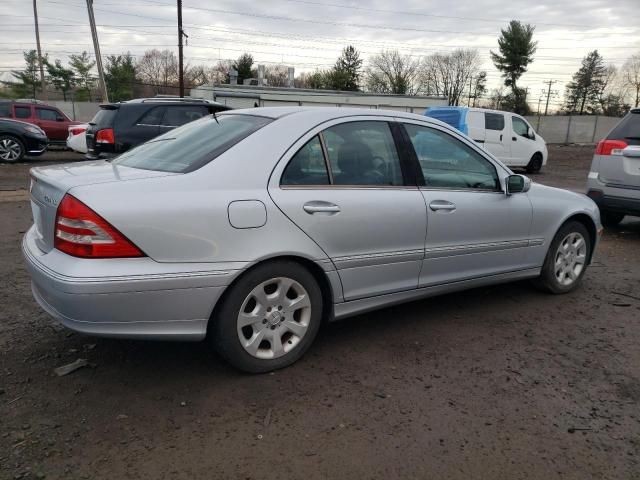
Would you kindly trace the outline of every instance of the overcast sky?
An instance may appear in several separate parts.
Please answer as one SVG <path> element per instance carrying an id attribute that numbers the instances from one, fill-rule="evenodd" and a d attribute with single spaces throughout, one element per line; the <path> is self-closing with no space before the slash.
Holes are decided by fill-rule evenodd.
<path id="1" fill-rule="evenodd" d="M 187 62 L 213 64 L 218 60 L 235 58 L 245 51 L 251 52 L 258 63 L 283 63 L 296 67 L 296 73 L 331 66 L 345 44 L 352 44 L 361 51 L 364 58 L 385 48 L 397 48 L 402 52 L 418 56 L 459 47 L 478 48 L 492 88 L 500 84 L 500 76 L 489 60 L 489 50 L 496 50 L 499 31 L 511 18 L 536 25 L 535 39 L 539 42 L 535 60 L 521 80 L 521 86 L 530 88 L 530 100 L 535 105 L 546 80 L 558 80 L 553 88 L 562 94 L 565 84 L 578 67 L 583 56 L 596 47 L 608 62 L 620 67 L 631 54 L 640 52 L 639 0 L 559 0 L 538 2 L 510 0 L 394 0 L 266 0 L 183 0 L 183 24 L 189 37 L 185 55 Z M 130 52 L 138 57 L 148 48 L 169 48 L 177 51 L 176 2 L 171 0 L 94 0 L 95 15 L 103 55 Z M 69 53 L 93 52 L 85 0 L 38 0 L 42 49 L 52 58 L 66 60 Z M 0 19 L 0 71 L 5 79 L 9 69 L 23 67 L 22 51 L 35 48 L 32 2 L 28 0 L 1 0 L 3 7 Z"/>

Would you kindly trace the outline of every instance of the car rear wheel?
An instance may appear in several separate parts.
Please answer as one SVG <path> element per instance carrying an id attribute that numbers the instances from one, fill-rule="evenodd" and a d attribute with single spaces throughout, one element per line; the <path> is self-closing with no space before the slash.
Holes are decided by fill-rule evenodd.
<path id="1" fill-rule="evenodd" d="M 2 135 L 0 138 L 0 160 L 12 163 L 20 161 L 24 156 L 26 151 L 21 141 L 15 137 L 8 135 Z"/>
<path id="2" fill-rule="evenodd" d="M 535 282 L 541 288 L 555 294 L 567 293 L 575 289 L 580 283 L 586 271 L 591 249 L 591 243 L 589 234 L 584 225 L 576 221 L 571 221 L 561 227 L 551 243 L 540 276 Z"/>
<path id="3" fill-rule="evenodd" d="M 541 170 L 543 162 L 543 158 L 541 154 L 539 153 L 535 153 L 532 157 L 526 168 L 526 172 L 531 174 L 532 173 L 537 173 Z"/>
<path id="4" fill-rule="evenodd" d="M 608 227 L 614 227 L 618 225 L 623 219 L 625 215 L 621 213 L 604 211 L 601 211 L 601 222 L 603 226 Z"/>
<path id="5" fill-rule="evenodd" d="M 235 367 L 246 372 L 257 373 L 270 371 L 288 366 L 300 358 L 310 346 L 318 331 L 322 317 L 322 294 L 317 282 L 311 273 L 299 264 L 289 261 L 277 261 L 258 266 L 239 279 L 224 298 L 212 321 L 211 332 L 214 345 L 219 354 Z"/>

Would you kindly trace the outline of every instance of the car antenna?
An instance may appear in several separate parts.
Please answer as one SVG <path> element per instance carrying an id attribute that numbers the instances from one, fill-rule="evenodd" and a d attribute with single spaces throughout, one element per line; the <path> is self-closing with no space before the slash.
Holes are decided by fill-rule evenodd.
<path id="1" fill-rule="evenodd" d="M 212 115 L 215 120 L 218 125 L 219 123 L 219 122 L 217 118 L 215 110 L 213 110 L 212 113 Z"/>

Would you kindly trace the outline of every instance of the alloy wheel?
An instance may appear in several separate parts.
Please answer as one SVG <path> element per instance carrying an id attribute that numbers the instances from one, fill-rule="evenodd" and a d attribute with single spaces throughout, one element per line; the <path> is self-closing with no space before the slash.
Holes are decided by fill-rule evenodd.
<path id="1" fill-rule="evenodd" d="M 0 142 L 0 159 L 2 160 L 11 162 L 16 161 L 21 157 L 22 151 L 22 147 L 17 141 L 10 138 L 3 138 Z"/>

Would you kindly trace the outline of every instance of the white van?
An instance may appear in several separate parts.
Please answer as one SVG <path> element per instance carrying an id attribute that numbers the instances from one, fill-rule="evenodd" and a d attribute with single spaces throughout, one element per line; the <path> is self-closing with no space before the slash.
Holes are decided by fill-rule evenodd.
<path id="1" fill-rule="evenodd" d="M 426 110 L 425 115 L 442 121 L 463 132 L 509 167 L 525 167 L 528 173 L 536 173 L 547 163 L 548 151 L 544 140 L 523 117 L 514 113 L 477 108 L 461 107 L 433 107 Z"/>

